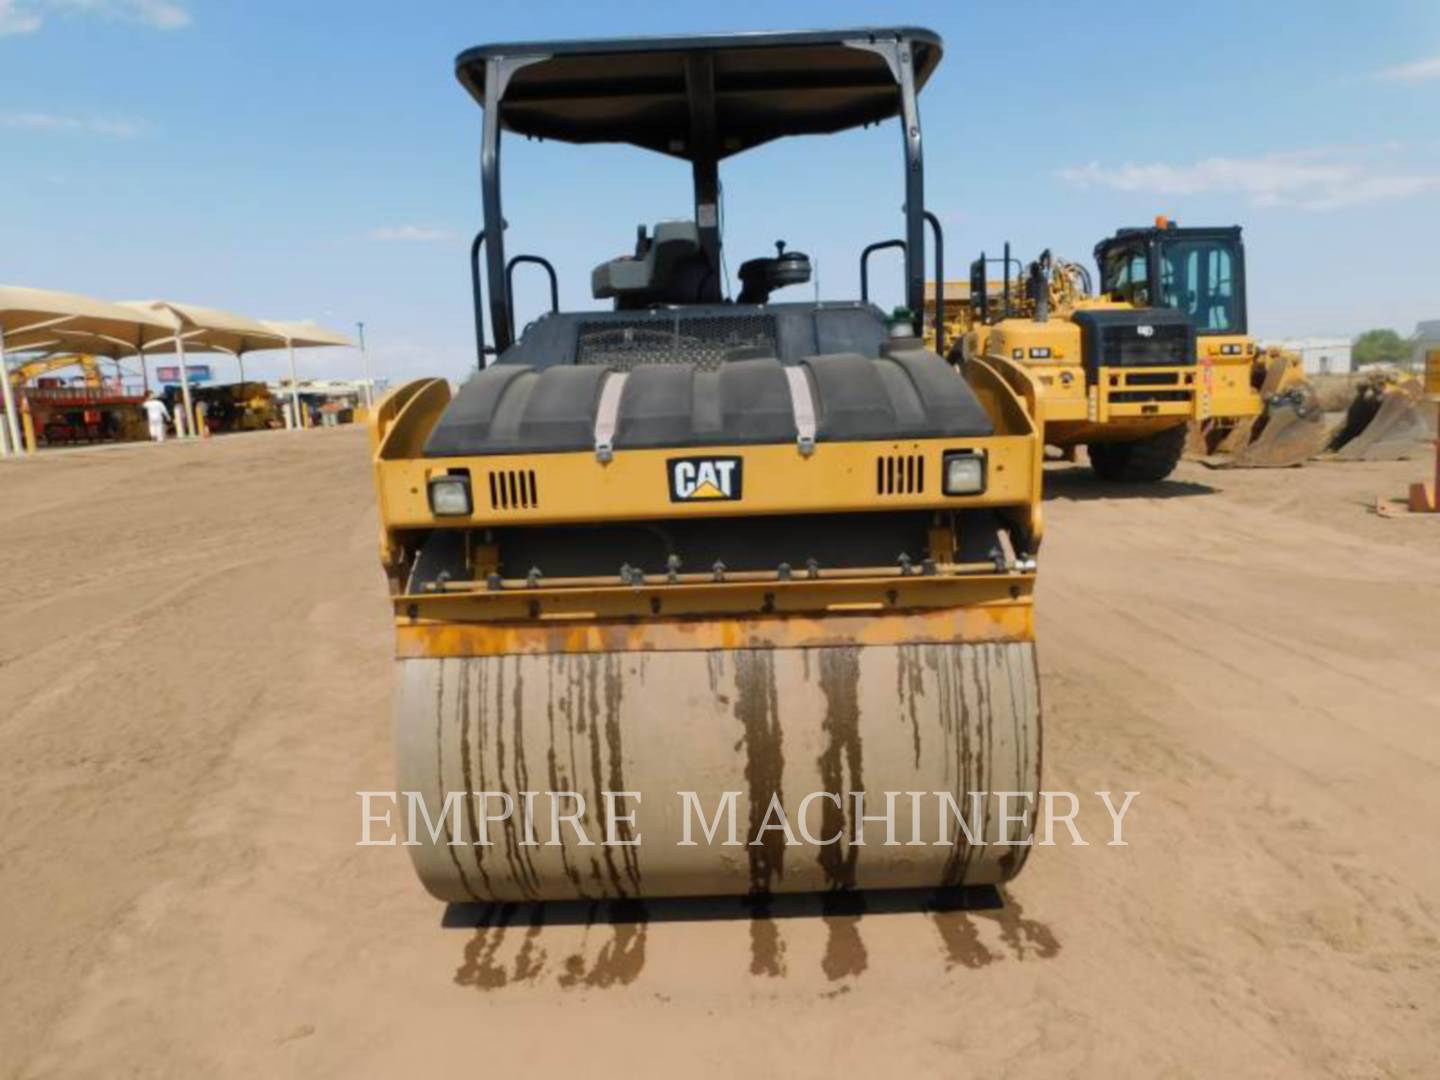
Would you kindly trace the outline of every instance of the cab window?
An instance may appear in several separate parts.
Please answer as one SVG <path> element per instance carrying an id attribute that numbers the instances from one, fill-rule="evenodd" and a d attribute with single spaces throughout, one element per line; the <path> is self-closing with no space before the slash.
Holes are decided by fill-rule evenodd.
<path id="1" fill-rule="evenodd" d="M 1112 250 L 1105 255 L 1103 290 L 1114 299 L 1142 307 L 1150 306 L 1150 288 L 1147 255 L 1144 246 L 1129 246 Z"/>
<path id="2" fill-rule="evenodd" d="M 1239 327 L 1234 274 L 1234 256 L 1230 243 L 1220 240 L 1178 240 L 1164 244 L 1161 255 L 1161 305 L 1183 312 L 1193 320 L 1199 333 L 1236 331 Z"/>

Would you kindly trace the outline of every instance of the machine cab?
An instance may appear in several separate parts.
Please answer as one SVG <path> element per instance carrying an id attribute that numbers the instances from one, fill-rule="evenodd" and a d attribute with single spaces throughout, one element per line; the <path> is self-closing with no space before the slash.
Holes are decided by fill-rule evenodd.
<path id="1" fill-rule="evenodd" d="M 1247 332 L 1243 247 L 1240 226 L 1183 228 L 1161 218 L 1154 227 L 1121 229 L 1094 248 L 1104 296 L 1142 308 L 1165 308 L 1183 313 L 1195 324 L 1197 336 L 1244 336 Z"/>

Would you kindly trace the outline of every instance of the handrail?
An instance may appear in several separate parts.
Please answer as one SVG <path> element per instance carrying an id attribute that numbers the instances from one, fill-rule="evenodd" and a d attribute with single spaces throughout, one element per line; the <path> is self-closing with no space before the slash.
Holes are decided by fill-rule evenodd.
<path id="1" fill-rule="evenodd" d="M 945 357 L 944 267 L 943 254 L 943 231 L 939 219 L 933 212 L 926 210 L 923 217 L 931 226 L 935 247 L 935 318 L 936 353 L 943 358 Z"/>
<path id="2" fill-rule="evenodd" d="M 868 258 L 877 251 L 897 248 L 904 251 L 907 246 L 905 241 L 899 238 L 872 243 L 863 249 L 860 260 L 860 274 L 861 300 L 865 303 L 869 303 L 868 276 Z"/>
<path id="3" fill-rule="evenodd" d="M 494 352 L 485 345 L 483 308 L 484 302 L 479 265 L 479 255 L 486 238 L 486 231 L 482 229 L 475 235 L 470 248 L 470 263 L 477 357 L 477 367 L 484 369 L 486 354 Z"/>
<path id="4" fill-rule="evenodd" d="M 515 305 L 513 293 L 513 275 L 517 264 L 531 264 L 540 266 L 547 272 L 549 279 L 551 303 L 551 313 L 559 313 L 558 290 L 558 277 L 555 269 L 549 260 L 537 255 L 519 254 L 510 259 L 506 269 L 506 289 L 512 321 L 514 316 Z M 510 336 L 514 337 L 514 328 L 512 324 Z"/>

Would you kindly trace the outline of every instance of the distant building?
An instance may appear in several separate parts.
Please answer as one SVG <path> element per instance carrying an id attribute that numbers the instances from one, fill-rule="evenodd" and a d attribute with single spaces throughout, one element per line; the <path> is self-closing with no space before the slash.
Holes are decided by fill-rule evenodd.
<path id="1" fill-rule="evenodd" d="M 1432 349 L 1440 349 L 1440 319 L 1417 322 L 1415 332 L 1412 359 L 1414 366 L 1418 369 L 1423 369 L 1426 352 Z"/>
<path id="2" fill-rule="evenodd" d="M 1282 348 L 1301 356 L 1304 370 L 1308 374 L 1336 374 L 1352 372 L 1352 341 L 1347 338 L 1321 338 L 1317 337 L 1282 341 L 1277 343 Z"/>

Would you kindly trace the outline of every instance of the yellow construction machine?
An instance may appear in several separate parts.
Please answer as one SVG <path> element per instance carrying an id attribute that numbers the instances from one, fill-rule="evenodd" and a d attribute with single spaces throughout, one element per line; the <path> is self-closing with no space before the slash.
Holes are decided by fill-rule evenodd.
<path id="1" fill-rule="evenodd" d="M 81 370 L 85 388 L 95 390 L 102 389 L 104 381 L 98 358 L 87 354 L 73 354 L 65 353 L 22 362 L 10 369 L 10 376 L 13 386 L 20 387 L 31 381 L 68 368 L 77 367 Z"/>
<path id="2" fill-rule="evenodd" d="M 905 292 L 914 311 L 922 306 L 926 233 L 918 94 L 941 58 L 941 40 L 928 30 L 866 30 L 486 45 L 459 55 L 457 76 L 485 112 L 481 161 L 484 226 L 471 251 L 481 369 L 454 396 L 443 378 L 402 385 L 377 405 L 369 428 L 396 635 L 398 784 L 416 872 L 433 895 L 448 901 L 685 896 L 1001 883 L 1021 870 L 1039 785 L 1040 725 L 1033 614 L 1043 451 L 1034 420 L 1037 388 L 1023 366 L 978 357 L 961 377 L 906 327 L 865 302 L 771 302 L 770 293 L 810 278 L 809 258 L 791 248 L 741 264 L 742 294 L 726 299 L 717 202 L 720 160 L 778 137 L 827 134 L 898 118 L 904 177 Z M 590 286 L 614 310 L 549 311 L 516 335 L 509 273 L 520 263 L 556 272 L 542 255 L 505 255 L 541 206 L 500 207 L 501 133 L 568 142 L 630 144 L 689 162 L 694 178 L 694 216 L 640 229 L 635 251 L 596 266 Z"/>
<path id="3" fill-rule="evenodd" d="M 1094 249 L 1101 276 L 1097 295 L 1088 268 L 1044 253 L 1023 272 L 1006 247 L 1002 281 L 990 281 L 991 260 L 983 254 L 972 264 L 970 282 L 929 289 L 926 309 L 946 327 L 952 358 L 962 363 L 977 357 L 1005 358 L 1028 367 L 1042 386 L 1045 442 L 1071 454 L 1084 444 L 1096 474 L 1106 480 L 1157 481 L 1170 474 L 1186 449 L 1188 430 L 1198 432 L 1190 447 L 1204 453 L 1231 452 L 1233 464 L 1263 465 L 1295 464 L 1318 451 L 1324 443 L 1323 417 L 1295 356 L 1258 348 L 1247 332 L 1244 252 L 1240 228 L 1182 228 L 1160 217 L 1153 228 L 1123 228 Z"/>
<path id="4" fill-rule="evenodd" d="M 237 383 L 208 386 L 191 385 L 191 397 L 194 404 L 205 404 L 205 426 L 213 434 L 259 431 L 283 426 L 280 405 L 271 389 L 264 382 L 246 381 Z M 172 413 L 183 408 L 183 395 L 179 386 L 171 385 L 165 387 L 164 400 Z"/>
<path id="5" fill-rule="evenodd" d="M 137 440 L 145 438 L 145 423 L 141 405 L 143 397 L 139 391 L 126 389 L 120 378 L 108 381 L 104 377 L 98 357 L 79 353 L 62 353 L 24 361 L 10 369 L 9 376 L 23 403 L 25 427 L 29 441 L 48 446 L 82 443 Z M 49 376 L 69 368 L 80 368 L 82 385 L 74 385 L 74 381 Z"/>
<path id="6" fill-rule="evenodd" d="M 1151 304 L 1181 311 L 1195 321 L 1198 366 L 1206 390 L 1212 394 L 1208 415 L 1197 415 L 1190 447 L 1197 455 L 1218 455 L 1209 461 L 1239 467 L 1293 466 L 1323 453 L 1338 460 L 1380 460 L 1411 456 L 1433 433 L 1419 380 L 1401 372 L 1379 371 L 1360 377 L 1342 423 L 1331 431 L 1321 401 L 1304 370 L 1301 356 L 1277 346 L 1260 347 L 1248 332 L 1245 260 L 1240 228 L 1181 228 L 1161 217 L 1151 229 L 1123 229 L 1096 247 L 1103 295 L 1142 307 Z M 1242 385 L 1248 373 L 1250 394 Z M 1148 283 L 1159 282 L 1158 293 Z"/>

